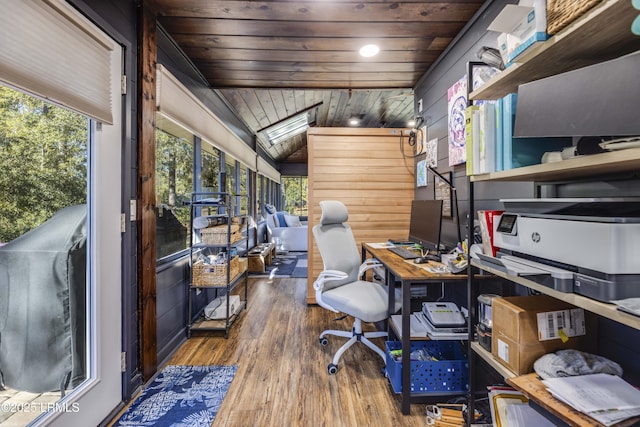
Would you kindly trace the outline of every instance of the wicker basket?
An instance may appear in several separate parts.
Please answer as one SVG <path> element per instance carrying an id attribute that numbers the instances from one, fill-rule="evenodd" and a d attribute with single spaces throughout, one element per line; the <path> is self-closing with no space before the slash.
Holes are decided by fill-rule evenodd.
<path id="1" fill-rule="evenodd" d="M 243 237 L 238 224 L 226 225 L 222 225 L 200 229 L 202 243 L 207 244 L 222 245 L 227 244 L 227 234 L 230 229 L 231 235 L 229 241 L 231 243 L 238 241 Z"/>
<path id="2" fill-rule="evenodd" d="M 227 268 L 231 269 L 229 277 L 231 280 L 237 276 L 240 272 L 240 266 L 239 257 L 236 256 L 227 263 L 206 265 L 200 260 L 195 262 L 192 267 L 192 286 L 204 287 L 209 286 L 225 286 L 228 284 L 227 279 Z"/>
<path id="3" fill-rule="evenodd" d="M 239 267 L 238 270 L 238 274 L 245 272 L 248 268 L 248 258 L 244 257 L 239 257 L 238 260 Z"/>
<path id="4" fill-rule="evenodd" d="M 546 4 L 547 12 L 547 34 L 556 34 L 590 9 L 602 1 L 600 0 L 547 0 Z"/>

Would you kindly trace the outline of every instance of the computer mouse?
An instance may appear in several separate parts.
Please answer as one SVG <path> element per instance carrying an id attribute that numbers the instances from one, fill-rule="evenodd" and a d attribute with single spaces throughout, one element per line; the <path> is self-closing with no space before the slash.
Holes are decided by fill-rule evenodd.
<path id="1" fill-rule="evenodd" d="M 428 262 L 427 258 L 425 257 L 418 257 L 414 259 L 414 263 L 419 264 L 425 263 Z"/>

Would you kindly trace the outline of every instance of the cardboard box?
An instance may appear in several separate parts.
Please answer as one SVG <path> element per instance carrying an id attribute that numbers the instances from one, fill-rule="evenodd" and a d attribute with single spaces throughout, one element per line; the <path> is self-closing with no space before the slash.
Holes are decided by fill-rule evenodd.
<path id="1" fill-rule="evenodd" d="M 506 66 L 510 65 L 516 57 L 533 44 L 538 41 L 543 41 L 547 39 L 546 0 L 521 0 L 518 5 L 506 5 L 503 9 L 489 26 L 488 30 L 502 33 L 498 37 L 498 49 Z"/>
<path id="2" fill-rule="evenodd" d="M 590 319 L 587 323 L 584 310 L 546 295 L 525 296 L 494 298 L 492 302 L 493 331 L 492 344 L 492 353 L 495 358 L 517 375 L 521 375 L 533 372 L 533 363 L 542 355 L 562 349 L 572 348 L 584 350 L 593 345 L 588 345 L 588 337 L 585 333 L 593 334 L 589 327 L 595 328 L 595 324 Z M 558 326 L 549 326 L 547 320 L 562 318 L 557 311 L 562 311 L 565 320 L 571 318 L 571 322 L 563 322 L 567 326 L 559 331 L 554 329 Z M 538 313 L 546 313 L 539 317 L 545 321 L 538 325 Z M 550 333 L 558 338 L 549 339 Z"/>

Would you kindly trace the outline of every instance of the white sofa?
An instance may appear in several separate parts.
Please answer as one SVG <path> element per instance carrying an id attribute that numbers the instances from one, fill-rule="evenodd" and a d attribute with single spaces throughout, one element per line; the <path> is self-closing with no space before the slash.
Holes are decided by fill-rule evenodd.
<path id="1" fill-rule="evenodd" d="M 277 213 L 268 213 L 266 219 L 268 239 L 274 242 L 280 242 L 280 246 L 277 246 L 277 250 L 292 251 L 308 251 L 308 230 L 307 221 L 299 221 L 298 217 L 292 216 L 286 218 L 287 225 L 283 227 Z M 281 213 L 280 217 L 288 215 L 285 213 Z"/>

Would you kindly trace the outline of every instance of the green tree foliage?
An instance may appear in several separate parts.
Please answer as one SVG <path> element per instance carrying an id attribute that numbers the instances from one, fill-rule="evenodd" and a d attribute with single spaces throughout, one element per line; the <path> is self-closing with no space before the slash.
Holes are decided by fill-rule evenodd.
<path id="1" fill-rule="evenodd" d="M 157 203 L 162 204 L 171 209 L 182 207 L 190 200 L 190 196 L 193 189 L 193 144 L 158 129 L 156 131 L 156 189 Z"/>
<path id="2" fill-rule="evenodd" d="M 284 186 L 285 208 L 289 213 L 296 215 L 307 215 L 308 211 L 307 203 L 308 205 L 307 184 L 308 180 L 307 177 L 285 177 L 283 180 Z"/>
<path id="3" fill-rule="evenodd" d="M 193 143 L 156 129 L 156 205 L 157 210 L 156 237 L 156 254 L 158 259 L 186 248 L 188 244 L 188 232 L 190 221 L 190 209 L 187 204 L 190 200 L 191 193 L 193 189 Z"/>
<path id="4" fill-rule="evenodd" d="M 8 242 L 41 224 L 63 207 L 87 202 L 87 181 L 88 119 L 81 115 L 53 105 L 0 85 L 0 186 L 3 196 L 0 200 L 0 242 Z"/>

